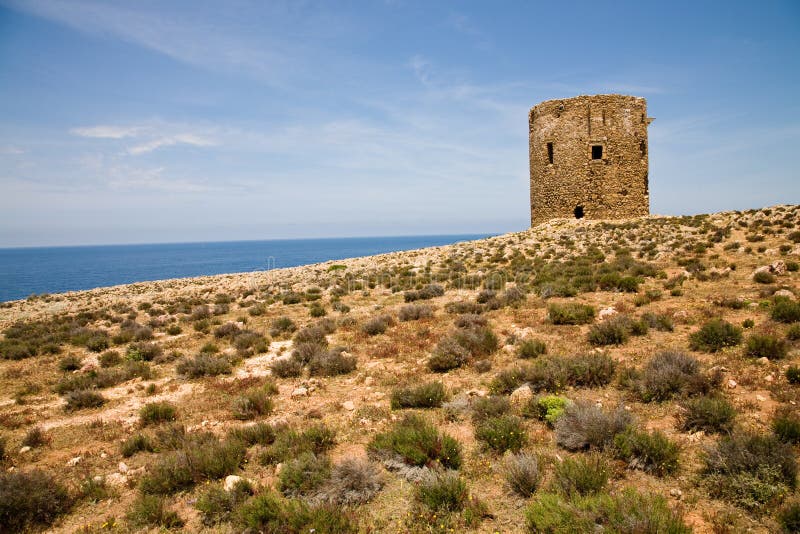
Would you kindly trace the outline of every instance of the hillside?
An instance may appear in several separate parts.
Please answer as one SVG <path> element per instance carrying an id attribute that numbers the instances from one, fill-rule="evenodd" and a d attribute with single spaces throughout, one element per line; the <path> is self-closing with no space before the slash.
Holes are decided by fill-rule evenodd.
<path id="1" fill-rule="evenodd" d="M 797 469 L 800 435 L 800 205 L 684 217 L 654 217 L 604 222 L 557 220 L 520 232 L 472 242 L 273 271 L 143 283 L 14 301 L 0 307 L 0 435 L 4 441 L 0 498 L 0 532 L 43 528 L 57 532 L 131 531 L 164 528 L 217 532 L 595 532 L 598 523 L 608 532 L 779 532 L 788 521 L 800 522 Z"/>

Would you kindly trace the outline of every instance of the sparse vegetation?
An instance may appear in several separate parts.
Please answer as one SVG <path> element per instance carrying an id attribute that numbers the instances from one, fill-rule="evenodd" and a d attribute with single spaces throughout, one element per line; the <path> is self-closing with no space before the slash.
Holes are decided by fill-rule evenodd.
<path id="1" fill-rule="evenodd" d="M 596 314 L 596 310 L 593 306 L 576 303 L 567 303 L 565 304 L 551 304 L 548 308 L 548 314 L 552 323 L 558 325 L 575 325 L 586 324 L 592 322 Z"/>
<path id="2" fill-rule="evenodd" d="M 712 396 L 704 396 L 691 399 L 686 403 L 682 426 L 683 430 L 694 432 L 698 431 L 715 432 L 731 432 L 736 413 L 734 408 L 725 398 L 720 395 L 714 395 Z"/>
<path id="3" fill-rule="evenodd" d="M 604 489 L 608 481 L 609 475 L 609 467 L 600 454 L 591 454 L 584 456 L 577 456 L 567 459 L 555 465 L 553 487 L 566 496 L 585 496 L 597 493 Z"/>
<path id="4" fill-rule="evenodd" d="M 440 407 L 446 398 L 446 392 L 442 382 L 431 382 L 414 386 L 396 389 L 392 394 L 391 399 L 391 409 L 414 408 L 433 408 Z"/>
<path id="5" fill-rule="evenodd" d="M 738 506 L 757 513 L 765 511 L 767 507 L 779 504 L 783 497 L 797 486 L 797 462 L 792 447 L 769 435 L 736 434 L 729 437 L 723 437 L 706 455 L 704 468 L 702 472 L 706 480 L 706 487 L 712 496 L 727 500 Z"/>
<path id="6" fill-rule="evenodd" d="M 397 422 L 391 430 L 376 435 L 370 443 L 368 449 L 374 453 L 396 455 L 406 463 L 413 466 L 425 466 L 436 462 L 443 467 L 451 469 L 458 469 L 461 464 L 461 444 L 449 435 L 440 433 L 427 420 L 415 415 L 407 415 Z"/>
<path id="7" fill-rule="evenodd" d="M 73 502 L 66 488 L 49 474 L 39 469 L 5 472 L 0 473 L 0 530 L 11 532 L 21 532 L 29 528 L 38 527 L 47 527 L 57 518 L 70 510 Z"/>
<path id="8" fill-rule="evenodd" d="M 626 430 L 632 421 L 631 415 L 621 407 L 606 412 L 593 404 L 582 402 L 576 402 L 566 407 L 563 414 L 559 417 L 554 426 L 557 443 L 568 450 L 597 449 L 601 450 L 610 445 L 613 441 L 616 435 Z"/>
<path id="9" fill-rule="evenodd" d="M 694 350 L 713 353 L 727 347 L 732 347 L 740 344 L 742 340 L 742 330 L 728 322 L 720 319 L 715 319 L 706 323 L 697 331 L 690 335 L 690 347 Z"/>

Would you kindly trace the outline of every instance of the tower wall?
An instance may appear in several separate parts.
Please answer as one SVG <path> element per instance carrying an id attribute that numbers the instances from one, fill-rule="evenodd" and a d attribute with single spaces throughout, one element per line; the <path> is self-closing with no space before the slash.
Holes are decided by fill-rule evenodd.
<path id="1" fill-rule="evenodd" d="M 638 97 L 619 95 L 597 95 L 545 101 L 530 109 L 529 120 L 530 195 L 532 225 L 556 218 L 585 217 L 589 219 L 617 219 L 648 215 L 649 210 L 647 125 L 653 120 L 647 117 L 646 100 Z"/>

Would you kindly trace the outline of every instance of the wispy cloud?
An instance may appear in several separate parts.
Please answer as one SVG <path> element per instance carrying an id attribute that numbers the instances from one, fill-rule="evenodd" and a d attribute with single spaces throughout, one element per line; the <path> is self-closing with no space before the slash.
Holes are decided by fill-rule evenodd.
<path id="1" fill-rule="evenodd" d="M 24 149 L 11 145 L 0 146 L 0 155 L 21 155 L 25 153 Z"/>
<path id="2" fill-rule="evenodd" d="M 70 133 L 77 136 L 90 138 L 111 139 L 120 139 L 128 137 L 135 137 L 142 131 L 142 127 L 127 127 L 102 125 L 87 127 L 79 127 L 71 129 Z"/>
<path id="3" fill-rule="evenodd" d="M 187 145 L 201 147 L 213 146 L 217 143 L 209 139 L 193 134 L 180 134 L 172 136 L 159 137 L 145 143 L 128 148 L 127 152 L 132 155 L 139 155 L 154 151 L 161 148 L 177 145 Z"/>
<path id="4" fill-rule="evenodd" d="M 184 125 L 167 123 L 160 121 L 150 121 L 150 123 L 132 126 L 108 125 L 102 125 L 72 128 L 69 133 L 76 136 L 88 138 L 117 140 L 126 139 L 135 139 L 141 141 L 125 149 L 126 154 L 136 156 L 152 152 L 159 149 L 179 145 L 184 145 L 200 147 L 214 146 L 218 143 L 205 133 L 194 132 Z"/>

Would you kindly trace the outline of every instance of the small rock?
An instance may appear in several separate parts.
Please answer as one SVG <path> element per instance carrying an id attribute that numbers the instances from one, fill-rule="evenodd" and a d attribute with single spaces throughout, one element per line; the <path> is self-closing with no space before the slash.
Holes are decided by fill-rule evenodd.
<path id="1" fill-rule="evenodd" d="M 305 387 L 301 386 L 292 391 L 291 396 L 292 398 L 296 398 L 308 396 L 308 389 Z"/>
<path id="2" fill-rule="evenodd" d="M 116 472 L 110 474 L 105 477 L 105 481 L 109 486 L 114 487 L 120 487 L 126 485 L 127 481 L 127 477 L 120 473 Z"/>
<path id="3" fill-rule="evenodd" d="M 236 475 L 230 475 L 225 478 L 224 483 L 224 490 L 229 492 L 233 490 L 238 483 L 247 481 L 244 478 Z"/>
<path id="4" fill-rule="evenodd" d="M 100 475 L 95 475 L 92 479 L 94 483 L 101 484 L 104 482 L 104 477 Z"/>
<path id="5" fill-rule="evenodd" d="M 355 408 L 353 401 L 346 401 L 342 403 L 342 406 L 345 410 L 349 411 L 353 411 Z"/>
<path id="6" fill-rule="evenodd" d="M 129 470 L 128 466 L 123 462 L 120 462 L 118 466 L 118 470 L 119 472 L 124 474 L 128 472 Z"/>
<path id="7" fill-rule="evenodd" d="M 109 455 L 105 452 L 101 452 L 100 457 L 102 459 L 106 459 L 108 456 Z"/>
<path id="8" fill-rule="evenodd" d="M 772 263 L 769 267 L 771 272 L 778 275 L 782 275 L 786 273 L 787 268 L 785 262 L 781 260 L 779 260 Z"/>
<path id="9" fill-rule="evenodd" d="M 82 456 L 78 456 L 73 458 L 66 462 L 66 466 L 69 467 L 73 467 L 75 466 L 82 461 L 83 457 Z"/>
<path id="10" fill-rule="evenodd" d="M 510 400 L 512 404 L 517 405 L 523 405 L 533 397 L 533 393 L 529 386 L 526 384 L 514 390 L 510 395 Z"/>
<path id="11" fill-rule="evenodd" d="M 281 472 L 283 467 L 283 462 L 276 464 L 275 469 L 275 474 L 276 476 L 280 475 Z"/>
<path id="12" fill-rule="evenodd" d="M 487 395 L 487 391 L 485 390 L 475 389 L 471 389 L 467 391 L 466 390 L 466 395 L 471 396 L 485 397 Z"/>
<path id="13" fill-rule="evenodd" d="M 618 314 L 617 310 L 612 306 L 610 307 L 604 308 L 600 310 L 598 314 L 598 318 L 602 320 L 603 319 L 611 317 Z"/>
<path id="14" fill-rule="evenodd" d="M 367 386 L 371 386 L 374 382 L 374 378 L 371 376 L 367 376 L 364 381 L 364 384 Z"/>
<path id="15" fill-rule="evenodd" d="M 763 402 L 767 400 L 766 397 L 765 397 L 761 395 L 756 395 L 756 400 L 760 402 Z"/>
<path id="16" fill-rule="evenodd" d="M 772 374 L 770 374 L 766 376 L 765 379 L 766 382 L 773 382 L 774 380 L 774 375 Z"/>
<path id="17" fill-rule="evenodd" d="M 24 446 L 20 448 L 19 453 L 22 454 L 29 452 L 31 449 L 31 447 L 29 446 Z"/>
<path id="18" fill-rule="evenodd" d="M 673 498 L 680 499 L 682 496 L 682 492 L 680 489 L 674 488 L 670 490 L 670 494 Z"/>
<path id="19" fill-rule="evenodd" d="M 787 298 L 791 300 L 795 300 L 796 298 L 794 294 L 791 290 L 785 289 L 780 289 L 774 293 L 775 298 L 776 297 L 783 297 Z"/>
<path id="20" fill-rule="evenodd" d="M 754 270 L 753 274 L 768 273 L 772 272 L 771 271 L 771 266 L 767 265 L 766 265 L 758 267 Z"/>
<path id="21" fill-rule="evenodd" d="M 736 388 L 737 384 L 737 382 L 733 379 L 729 379 L 727 383 L 727 387 L 730 389 L 732 389 Z"/>
<path id="22" fill-rule="evenodd" d="M 756 360 L 757 362 L 758 363 L 762 365 L 769 365 L 770 361 L 769 362 L 769 358 L 765 357 L 761 357 Z"/>

